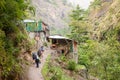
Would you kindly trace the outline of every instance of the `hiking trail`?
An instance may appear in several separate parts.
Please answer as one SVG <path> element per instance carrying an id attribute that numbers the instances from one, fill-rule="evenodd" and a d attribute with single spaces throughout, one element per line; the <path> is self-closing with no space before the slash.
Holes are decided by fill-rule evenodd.
<path id="1" fill-rule="evenodd" d="M 44 80 L 44 79 L 41 72 L 42 68 L 44 65 L 46 61 L 47 56 L 50 54 L 50 49 L 47 48 L 44 52 L 43 55 L 44 56 L 40 59 L 41 61 L 40 65 L 39 63 L 39 68 L 36 68 L 36 64 L 33 64 L 29 67 L 27 75 L 28 76 L 28 80 Z"/>

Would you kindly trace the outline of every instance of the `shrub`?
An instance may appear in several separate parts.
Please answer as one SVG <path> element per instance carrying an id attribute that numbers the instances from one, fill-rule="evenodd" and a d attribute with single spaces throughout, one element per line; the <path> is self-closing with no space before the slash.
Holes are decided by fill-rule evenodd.
<path id="1" fill-rule="evenodd" d="M 67 60 L 65 56 L 63 55 L 61 55 L 60 58 L 61 61 L 66 61 Z"/>
<path id="2" fill-rule="evenodd" d="M 75 61 L 71 60 L 68 62 L 68 69 L 72 71 L 74 71 L 76 69 L 76 65 Z"/>

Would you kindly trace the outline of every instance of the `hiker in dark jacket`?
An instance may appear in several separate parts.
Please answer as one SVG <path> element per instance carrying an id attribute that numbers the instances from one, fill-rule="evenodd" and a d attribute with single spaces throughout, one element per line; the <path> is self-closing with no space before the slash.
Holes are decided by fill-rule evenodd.
<path id="1" fill-rule="evenodd" d="M 38 51 L 37 54 L 39 57 L 43 57 L 43 54 L 44 50 L 43 46 L 41 46 Z"/>
<path id="2" fill-rule="evenodd" d="M 39 67 L 40 60 L 38 54 L 35 60 L 36 66 L 38 69 Z"/>
<path id="3" fill-rule="evenodd" d="M 40 48 L 37 53 L 37 54 L 40 58 L 42 54 L 40 50 Z"/>
<path id="4" fill-rule="evenodd" d="M 40 48 L 41 53 L 42 52 L 44 52 L 44 47 L 42 45 Z"/>
<path id="5" fill-rule="evenodd" d="M 31 54 L 33 55 L 32 56 L 32 57 L 34 61 L 37 57 L 37 56 L 35 52 Z"/>

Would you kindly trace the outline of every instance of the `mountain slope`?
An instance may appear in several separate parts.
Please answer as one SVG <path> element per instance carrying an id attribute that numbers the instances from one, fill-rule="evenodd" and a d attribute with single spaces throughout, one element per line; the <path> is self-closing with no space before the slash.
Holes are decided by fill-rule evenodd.
<path id="1" fill-rule="evenodd" d="M 95 38 L 95 34 L 97 39 L 98 38 L 100 40 L 104 38 L 107 32 L 118 27 L 119 26 L 120 18 L 119 19 L 120 15 L 120 8 L 119 10 L 120 4 L 119 6 L 120 2 L 119 0 L 101 0 L 100 4 L 97 6 L 96 7 L 96 8 L 90 8 L 92 9 L 90 15 L 89 14 L 90 18 L 89 18 L 91 22 L 92 22 L 94 27 L 93 26 L 94 30 L 94 36 Z M 90 6 L 92 7 L 94 5 Z"/>
<path id="2" fill-rule="evenodd" d="M 44 21 L 46 23 L 51 27 L 53 27 L 57 29 L 68 27 L 68 23 L 67 25 L 68 19 L 68 13 L 71 11 L 72 7 L 71 6 L 67 4 L 66 0 L 32 0 L 32 3 L 36 9 L 36 17 L 34 17 L 38 20 L 40 20 L 40 19 Z"/>

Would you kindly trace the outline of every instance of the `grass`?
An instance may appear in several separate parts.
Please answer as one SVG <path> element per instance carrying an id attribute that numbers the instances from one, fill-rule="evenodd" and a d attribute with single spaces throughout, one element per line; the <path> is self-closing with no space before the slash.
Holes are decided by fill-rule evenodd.
<path id="1" fill-rule="evenodd" d="M 68 62 L 68 66 L 67 66 L 69 70 L 74 71 L 76 69 L 76 65 L 78 65 L 74 62 L 76 61 L 71 60 L 69 61 Z"/>
<path id="2" fill-rule="evenodd" d="M 46 76 L 47 76 L 49 71 L 48 64 L 50 59 L 50 55 L 49 55 L 46 60 L 46 62 L 43 67 L 42 70 L 42 74 L 45 80 L 49 80 L 48 76 L 47 78 Z"/>
<path id="3" fill-rule="evenodd" d="M 73 80 L 70 76 L 66 75 L 61 67 L 62 66 L 57 66 L 53 64 L 54 63 L 50 61 L 50 56 L 48 56 L 47 60 L 44 66 L 43 65 L 42 73 L 45 80 Z M 57 62 L 56 61 L 56 63 L 57 63 Z"/>

